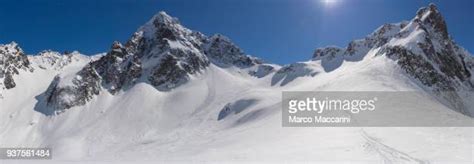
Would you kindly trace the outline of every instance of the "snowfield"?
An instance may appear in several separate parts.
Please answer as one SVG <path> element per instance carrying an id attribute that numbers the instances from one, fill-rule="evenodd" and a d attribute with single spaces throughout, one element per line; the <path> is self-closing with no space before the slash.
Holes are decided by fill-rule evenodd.
<path id="1" fill-rule="evenodd" d="M 256 161 L 273 163 L 314 161 L 337 162 L 401 163 L 410 162 L 461 162 L 470 163 L 473 159 L 473 128 L 438 127 L 426 128 L 369 127 L 355 128 L 282 128 L 281 123 L 281 91 L 398 91 L 421 90 L 404 76 L 392 61 L 384 57 L 377 57 L 370 52 L 361 62 L 344 62 L 337 70 L 325 73 L 319 61 L 307 61 L 318 74 L 314 76 L 301 77 L 284 86 L 271 85 L 271 76 L 260 79 L 247 75 L 232 69 L 223 69 L 212 65 L 200 74 L 195 76 L 191 82 L 171 92 L 161 92 L 144 83 L 138 84 L 128 90 L 113 96 L 105 91 L 86 106 L 75 107 L 62 114 L 54 116 L 46 116 L 33 110 L 36 103 L 35 96 L 41 94 L 53 77 L 54 73 L 34 74 L 26 74 L 17 80 L 27 83 L 4 93 L 7 98 L 1 99 L 1 147 L 51 147 L 54 152 L 54 161 L 61 162 L 84 161 L 138 161 L 187 162 L 191 161 L 248 162 Z M 218 114 L 226 104 L 244 99 L 253 101 L 238 113 L 232 113 L 218 121 Z M 459 114 L 450 110 L 446 110 L 446 117 Z M 35 91 L 29 86 L 39 86 Z M 72 72 L 76 69 L 65 67 Z M 8 99 L 8 97 L 19 98 L 23 99 Z M 38 76 L 47 78 L 40 80 Z"/>

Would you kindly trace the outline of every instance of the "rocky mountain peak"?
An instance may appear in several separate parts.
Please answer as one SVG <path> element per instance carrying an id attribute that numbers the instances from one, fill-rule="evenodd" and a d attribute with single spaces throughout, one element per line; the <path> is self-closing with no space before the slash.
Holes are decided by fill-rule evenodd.
<path id="1" fill-rule="evenodd" d="M 3 88 L 10 89 L 15 87 L 16 85 L 15 80 L 14 82 L 13 76 L 19 74 L 21 69 L 22 70 L 27 71 L 32 71 L 34 70 L 30 67 L 30 63 L 27 57 L 24 52 L 15 41 L 5 45 L 0 45 L 0 86 Z"/>
<path id="2" fill-rule="evenodd" d="M 44 50 L 40 52 L 36 55 L 38 56 L 47 57 L 58 57 L 62 55 L 58 52 L 51 50 Z"/>
<path id="3" fill-rule="evenodd" d="M 138 31 L 141 31 L 143 36 L 148 39 L 162 39 L 177 40 L 183 35 L 187 35 L 184 33 L 191 33 L 191 30 L 187 29 L 182 26 L 181 25 L 177 18 L 172 17 L 167 14 L 166 12 L 162 11 L 160 11 L 160 12 L 152 17 L 146 24 L 141 27 Z"/>
<path id="4" fill-rule="evenodd" d="M 190 30 L 182 26 L 177 19 L 170 16 L 164 12 L 160 12 L 154 16 L 144 25 L 139 28 L 126 43 L 124 47 L 120 42 L 114 42 L 106 55 L 90 63 L 80 71 L 77 74 L 76 78 L 68 81 L 63 79 L 58 79 L 50 85 L 48 95 L 51 99 L 46 101 L 49 107 L 57 108 L 53 110 L 61 111 L 74 106 L 83 104 L 97 94 L 104 88 L 112 94 L 131 87 L 138 82 L 142 82 L 150 84 L 160 91 L 169 91 L 186 83 L 195 75 L 208 67 L 211 63 L 222 67 L 235 66 L 241 68 L 246 68 L 263 63 L 256 58 L 247 55 L 226 37 L 219 34 L 209 37 L 201 33 Z M 272 66 L 265 66 L 257 73 L 249 71 L 249 74 L 263 76 L 274 70 Z M 68 94 L 80 95 L 82 96 L 69 96 L 75 98 L 66 101 L 59 98 Z M 84 90 L 94 90 L 90 92 L 81 92 Z"/>
<path id="5" fill-rule="evenodd" d="M 132 87 L 135 83 L 140 82 L 148 83 L 161 91 L 168 91 L 181 85 L 187 82 L 193 74 L 195 74 L 209 65 L 209 61 L 202 50 L 202 42 L 206 38 L 180 25 L 178 20 L 168 15 L 164 12 L 160 12 L 134 33 L 124 46 L 118 42 L 114 42 L 106 55 L 97 60 L 90 63 L 77 73 L 77 77 L 69 81 L 62 79 L 55 80 L 56 82 L 51 84 L 48 94 L 49 99 L 47 104 L 55 110 L 61 111 L 74 106 L 83 104 L 104 89 L 114 94 L 124 89 Z M 73 99 L 65 101 L 60 98 L 61 96 L 74 94 Z M 94 90 L 89 92 L 84 92 L 81 90 Z"/>
<path id="6" fill-rule="evenodd" d="M 120 42 L 116 41 L 114 41 L 111 47 L 111 49 L 115 51 L 115 50 L 119 50 L 123 48 L 123 46 Z"/>
<path id="7" fill-rule="evenodd" d="M 334 47 L 330 47 L 317 49 L 313 55 L 313 60 L 320 60 L 321 64 L 325 71 L 329 72 L 336 69 L 345 61 L 361 61 L 370 50 L 377 50 L 377 56 L 386 56 L 397 62 L 401 69 L 405 71 L 408 75 L 417 80 L 422 86 L 428 90 L 441 94 L 445 92 L 453 92 L 448 95 L 441 96 L 462 113 L 465 113 L 466 107 L 459 101 L 460 97 L 456 91 L 469 90 L 474 90 L 474 81 L 471 63 L 471 55 L 458 46 L 449 36 L 446 23 L 441 13 L 433 3 L 427 7 L 420 8 L 417 12 L 415 17 L 410 22 L 404 21 L 400 23 L 395 23 L 385 24 L 363 39 L 353 41 L 344 49 Z"/>
<path id="8" fill-rule="evenodd" d="M 157 13 L 152 19 L 154 23 L 167 24 L 179 24 L 179 23 L 178 19 L 173 17 L 169 15 L 164 11 L 161 11 Z"/>
<path id="9" fill-rule="evenodd" d="M 55 70 L 59 71 L 66 67 L 67 66 L 72 63 L 85 63 L 91 60 L 92 58 L 93 57 L 84 55 L 77 51 L 67 52 L 65 52 L 62 54 L 56 51 L 50 50 L 43 50 L 37 54 L 28 56 L 28 60 L 32 63 L 33 66 L 37 66 L 41 69 L 50 70 Z"/>
<path id="10" fill-rule="evenodd" d="M 11 55 L 15 56 L 24 55 L 24 53 L 20 46 L 15 42 L 13 40 L 11 43 L 3 45 L 0 45 L 0 51 L 2 55 Z"/>
<path id="11" fill-rule="evenodd" d="M 448 39 L 449 37 L 446 23 L 441 13 L 438 9 L 435 4 L 431 3 L 428 7 L 424 7 L 419 9 L 416 15 L 415 20 L 420 22 L 425 25 L 427 25 L 431 27 L 437 32 L 441 34 L 444 39 Z"/>

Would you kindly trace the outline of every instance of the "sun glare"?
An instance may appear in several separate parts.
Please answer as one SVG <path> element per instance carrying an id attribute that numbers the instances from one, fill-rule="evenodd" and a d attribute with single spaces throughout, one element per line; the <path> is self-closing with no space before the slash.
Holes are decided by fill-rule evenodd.
<path id="1" fill-rule="evenodd" d="M 321 0 L 322 3 L 327 6 L 331 6 L 336 4 L 336 2 L 337 4 L 339 0 Z"/>

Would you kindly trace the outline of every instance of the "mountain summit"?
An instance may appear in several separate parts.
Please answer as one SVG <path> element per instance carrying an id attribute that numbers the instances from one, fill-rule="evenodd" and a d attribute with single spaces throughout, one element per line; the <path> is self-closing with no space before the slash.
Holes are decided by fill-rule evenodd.
<path id="1" fill-rule="evenodd" d="M 32 71 L 30 65 L 29 61 L 27 57 L 23 51 L 18 45 L 17 43 L 13 42 L 12 43 L 4 45 L 0 45 L 0 87 L 3 87 L 2 86 L 7 89 L 10 89 L 16 86 L 16 84 L 13 78 L 13 76 L 19 74 L 19 69 Z"/>

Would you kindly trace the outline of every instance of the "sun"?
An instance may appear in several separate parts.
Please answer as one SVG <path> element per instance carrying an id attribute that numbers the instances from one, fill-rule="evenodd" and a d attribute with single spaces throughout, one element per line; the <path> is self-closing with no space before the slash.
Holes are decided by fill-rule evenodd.
<path id="1" fill-rule="evenodd" d="M 327 6 L 331 6 L 336 4 L 340 1 L 338 0 L 321 0 L 322 3 Z"/>

